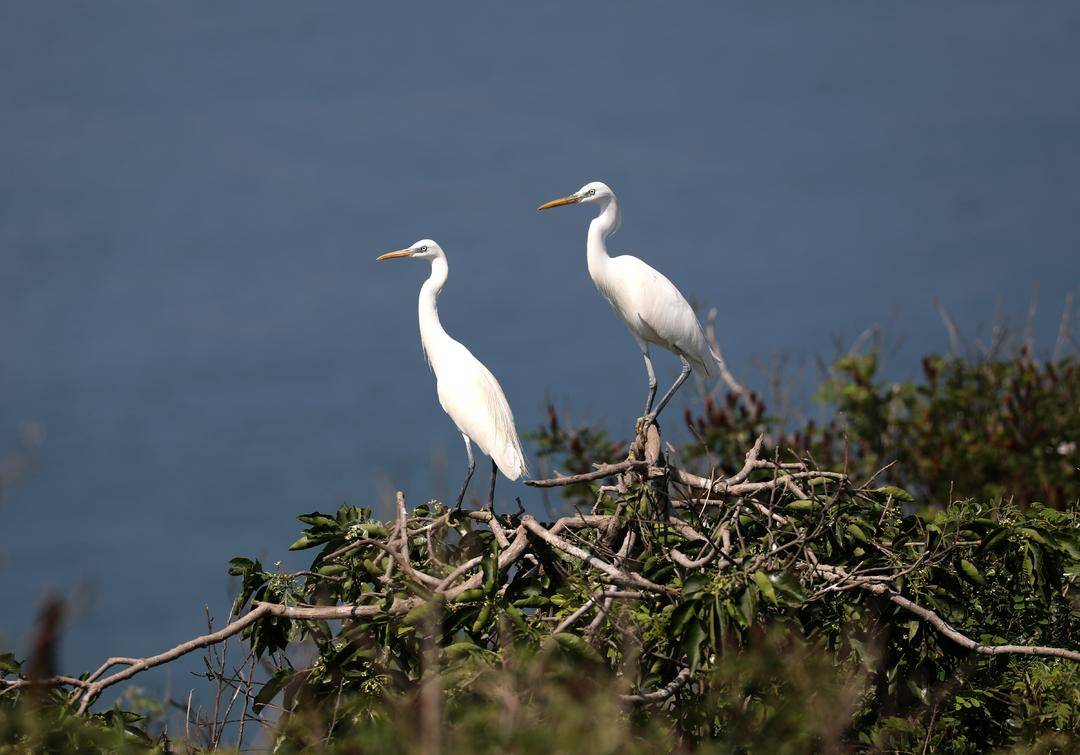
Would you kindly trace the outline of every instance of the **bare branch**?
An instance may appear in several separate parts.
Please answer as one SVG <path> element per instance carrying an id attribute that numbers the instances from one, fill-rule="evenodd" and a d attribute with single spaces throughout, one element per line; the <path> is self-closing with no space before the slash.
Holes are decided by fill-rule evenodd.
<path id="1" fill-rule="evenodd" d="M 599 601 L 607 599 L 624 598 L 641 598 L 645 593 L 634 591 L 600 590 L 595 593 L 576 610 L 556 626 L 552 633 L 557 634 L 564 632 L 574 624 L 595 604 Z"/>
<path id="2" fill-rule="evenodd" d="M 731 392 L 737 396 L 743 397 L 746 392 L 744 387 L 737 381 L 729 370 L 723 357 L 715 332 L 715 322 L 718 312 L 716 308 L 711 308 L 707 316 L 706 336 L 718 365 L 721 376 Z"/>
<path id="3" fill-rule="evenodd" d="M 1073 298 L 1073 292 L 1071 291 L 1066 294 L 1059 325 L 1058 333 L 1052 356 L 1052 360 L 1056 363 L 1060 359 L 1066 344 L 1069 340 L 1071 313 Z"/>
<path id="4" fill-rule="evenodd" d="M 111 675 L 100 679 L 87 686 L 81 697 L 79 713 L 85 712 L 91 703 L 103 690 L 150 668 L 167 663 L 191 652 L 220 642 L 240 632 L 270 612 L 269 606 L 264 605 L 257 607 L 244 616 L 227 625 L 220 630 L 197 637 L 162 653 L 151 657 L 140 659 L 126 668 Z"/>
<path id="5" fill-rule="evenodd" d="M 641 460 L 629 459 L 622 462 L 611 464 L 603 464 L 593 471 L 576 475 L 564 476 L 549 479 L 535 480 L 524 480 L 526 485 L 543 488 L 569 485 L 608 477 L 635 468 L 648 467 L 648 463 Z"/>
<path id="6" fill-rule="evenodd" d="M 1025 655 L 1061 658 L 1080 662 L 1080 651 L 1054 647 L 1010 644 L 1000 645 L 983 645 L 968 637 L 953 627 L 936 613 L 919 605 L 897 592 L 886 580 L 892 580 L 891 576 L 880 581 L 864 577 L 854 577 L 844 569 L 818 564 L 814 570 L 825 575 L 832 581 L 850 580 L 852 585 L 875 594 L 881 595 L 927 622 L 938 632 L 960 646 L 975 653 L 986 655 Z"/>
<path id="7" fill-rule="evenodd" d="M 947 331 L 950 344 L 950 354 L 955 357 L 960 355 L 960 348 L 958 330 L 953 320 L 941 302 L 935 296 L 934 305 Z"/>
<path id="8" fill-rule="evenodd" d="M 533 517 L 527 515 L 521 519 L 523 526 L 549 544 L 601 571 L 608 575 L 613 581 L 645 588 L 654 592 L 663 593 L 672 593 L 676 591 L 669 587 L 658 585 L 632 572 L 624 572 L 578 547 L 557 536 L 538 523 Z"/>

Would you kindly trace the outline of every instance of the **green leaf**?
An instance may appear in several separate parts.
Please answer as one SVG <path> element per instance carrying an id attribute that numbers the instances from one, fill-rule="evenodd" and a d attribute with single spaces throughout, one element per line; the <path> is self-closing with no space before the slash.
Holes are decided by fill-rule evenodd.
<path id="1" fill-rule="evenodd" d="M 906 719 L 894 716 L 883 719 L 883 724 L 889 729 L 901 731 L 912 734 L 921 732 L 920 728 Z"/>
<path id="2" fill-rule="evenodd" d="M 526 635 L 530 634 L 528 625 L 525 619 L 525 615 L 513 605 L 505 605 L 503 610 L 520 634 Z"/>
<path id="3" fill-rule="evenodd" d="M 551 602 L 548 598 L 542 595 L 530 595 L 513 601 L 514 606 L 526 608 L 531 607 L 538 608 L 548 606 Z"/>
<path id="4" fill-rule="evenodd" d="M 314 535 L 309 532 L 305 532 L 295 541 L 289 546 L 288 550 L 292 551 L 310 548 L 321 544 L 333 538 L 335 536 L 329 533 L 323 536 L 319 535 Z"/>
<path id="5" fill-rule="evenodd" d="M 481 563 L 483 578 L 483 587 L 486 595 L 493 595 L 496 591 L 498 587 L 498 553 L 496 549 L 496 544 L 492 540 L 492 545 L 484 556 Z"/>
<path id="6" fill-rule="evenodd" d="M 751 576 L 754 582 L 767 600 L 774 605 L 778 605 L 778 599 L 773 585 L 768 576 L 763 571 L 757 571 Z"/>
<path id="7" fill-rule="evenodd" d="M 670 631 L 675 635 L 681 634 L 688 621 L 694 617 L 699 604 L 696 600 L 686 600 L 678 605 L 677 605 L 671 617 L 670 624 Z"/>
<path id="8" fill-rule="evenodd" d="M 272 675 L 263 686 L 253 700 L 252 711 L 257 714 L 261 712 L 263 708 L 273 700 L 276 696 L 286 685 L 294 673 L 293 669 L 289 668 L 279 670 Z"/>
<path id="9" fill-rule="evenodd" d="M 355 529 L 357 535 L 362 538 L 378 539 L 387 537 L 388 533 L 385 527 L 380 522 L 366 522 L 355 525 L 351 529 Z"/>
<path id="10" fill-rule="evenodd" d="M 756 613 L 757 602 L 756 589 L 754 585 L 748 585 L 743 592 L 738 606 L 735 612 L 735 619 L 743 628 L 747 628 L 753 624 Z"/>
<path id="11" fill-rule="evenodd" d="M 473 588 L 464 591 L 457 596 L 454 602 L 459 603 L 472 602 L 482 600 L 486 595 L 484 588 Z"/>
<path id="12" fill-rule="evenodd" d="M 711 577 L 704 573 L 697 572 L 686 578 L 683 583 L 683 594 L 684 598 L 692 598 L 707 588 L 711 582 Z"/>
<path id="13" fill-rule="evenodd" d="M 21 664 L 15 658 L 14 654 L 10 652 L 8 653 L 0 654 L 0 676 L 12 674 L 18 674 L 21 669 Z"/>
<path id="14" fill-rule="evenodd" d="M 432 601 L 426 601 L 416 606 L 406 613 L 401 623 L 406 626 L 415 626 L 424 622 L 435 610 L 437 605 Z"/>
<path id="15" fill-rule="evenodd" d="M 893 486 L 884 486 L 875 489 L 875 492 L 879 493 L 898 501 L 907 502 L 912 502 L 915 500 L 913 496 L 905 490 L 899 487 Z"/>
<path id="16" fill-rule="evenodd" d="M 492 612 L 492 606 L 490 602 L 485 602 L 481 607 L 471 628 L 473 634 L 482 632 L 488 623 Z"/>
<path id="17" fill-rule="evenodd" d="M 688 625 L 687 630 L 683 637 L 681 644 L 682 649 L 686 654 L 688 658 L 691 674 L 697 670 L 700 660 L 701 644 L 706 637 L 706 633 L 700 621 L 695 620 Z"/>
<path id="18" fill-rule="evenodd" d="M 927 686 L 918 684 L 914 679 L 908 679 L 907 684 L 908 690 L 920 700 L 925 705 L 929 705 L 929 690 Z"/>
<path id="19" fill-rule="evenodd" d="M 444 648 L 446 655 L 451 658 L 458 658 L 482 655 L 485 651 L 485 649 L 470 641 L 461 641 L 450 645 Z"/>
<path id="20" fill-rule="evenodd" d="M 862 543 L 868 543 L 868 538 L 861 528 L 856 523 L 849 523 L 846 528 L 846 531 L 856 540 Z"/>
<path id="21" fill-rule="evenodd" d="M 790 607 L 797 607 L 802 605 L 806 597 L 806 590 L 796 576 L 786 571 L 770 573 L 768 579 L 776 591 L 777 597 L 781 603 Z"/>
<path id="22" fill-rule="evenodd" d="M 966 559 L 961 559 L 960 562 L 961 569 L 963 573 L 969 580 L 978 585 L 985 585 L 985 579 L 974 564 L 970 561 Z"/>
<path id="23" fill-rule="evenodd" d="M 603 660 L 597 651 L 582 638 L 570 633 L 564 632 L 551 636 L 555 643 L 564 651 L 571 655 L 581 659 L 603 664 Z"/>
<path id="24" fill-rule="evenodd" d="M 298 515 L 297 519 L 302 522 L 319 527 L 328 527 L 336 529 L 340 526 L 336 518 L 317 512 L 313 512 L 308 514 Z"/>
<path id="25" fill-rule="evenodd" d="M 987 533 L 983 538 L 977 550 L 977 553 L 982 553 L 993 550 L 998 547 L 1009 534 L 1009 529 L 1000 527 Z"/>
<path id="26" fill-rule="evenodd" d="M 1034 540 L 1034 541 L 1043 545 L 1050 545 L 1049 541 L 1043 536 L 1043 534 L 1036 530 L 1028 527 L 1020 527 L 1019 532 L 1029 539 Z"/>
<path id="27" fill-rule="evenodd" d="M 871 649 L 871 645 L 855 636 L 850 636 L 848 640 L 865 670 L 872 673 L 878 665 L 878 661 L 877 654 Z"/>
<path id="28" fill-rule="evenodd" d="M 228 573 L 232 576 L 241 576 L 250 571 L 254 568 L 256 563 L 250 559 L 242 557 L 236 557 L 229 560 L 230 567 Z"/>

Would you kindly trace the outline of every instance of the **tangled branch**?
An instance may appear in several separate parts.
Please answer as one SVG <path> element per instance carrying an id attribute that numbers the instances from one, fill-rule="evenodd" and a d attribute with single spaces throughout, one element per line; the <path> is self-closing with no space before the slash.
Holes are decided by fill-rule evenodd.
<path id="1" fill-rule="evenodd" d="M 344 506 L 336 515 L 312 514 L 300 518 L 310 526 L 293 548 L 322 547 L 310 568 L 296 574 L 266 572 L 256 560 L 234 559 L 233 570 L 245 582 L 228 625 L 146 658 L 112 657 L 87 676 L 0 679 L 0 694 L 27 687 L 70 687 L 78 712 L 86 712 L 102 692 L 145 671 L 242 634 L 257 654 L 278 652 L 313 631 L 326 636 L 325 622 L 339 622 L 344 636 L 381 638 L 383 645 L 427 631 L 447 643 L 464 636 L 478 648 L 505 642 L 565 643 L 585 616 L 596 614 L 584 630 L 581 651 L 603 649 L 617 657 L 663 659 L 667 680 L 634 671 L 642 690 L 621 695 L 628 704 L 656 704 L 686 692 L 703 664 L 702 647 L 715 656 L 724 649 L 709 639 L 754 621 L 753 611 L 806 611 L 853 590 L 880 597 L 922 621 L 942 638 L 973 654 L 1032 656 L 1080 661 L 1080 651 L 1041 644 L 978 642 L 942 612 L 943 600 L 911 588 L 934 569 L 959 569 L 974 586 L 986 579 L 971 559 L 998 558 L 993 567 L 999 579 L 1011 578 L 1007 561 L 993 555 L 1002 538 L 1035 538 L 1045 552 L 1051 543 L 1032 529 L 983 518 L 935 523 L 901 512 L 904 490 L 856 486 L 842 473 L 816 470 L 806 459 L 765 458 L 763 438 L 759 437 L 730 476 L 698 474 L 669 463 L 662 452 L 657 426 L 642 427 L 625 460 L 597 465 L 592 472 L 529 482 L 535 487 L 565 487 L 614 478 L 614 484 L 598 487 L 594 512 L 572 514 L 545 525 L 531 515 L 449 510 L 435 501 L 410 511 L 399 492 L 394 521 L 384 526 L 359 509 Z M 657 635 L 623 625 L 634 620 L 622 607 L 641 606 L 670 623 Z M 438 615 L 441 629 L 431 627 L 428 615 Z"/>

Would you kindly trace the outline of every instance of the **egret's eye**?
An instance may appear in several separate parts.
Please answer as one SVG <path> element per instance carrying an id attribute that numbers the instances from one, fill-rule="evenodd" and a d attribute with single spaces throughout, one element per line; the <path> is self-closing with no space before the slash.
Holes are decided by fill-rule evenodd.
<path id="1" fill-rule="evenodd" d="M 595 194 L 595 189 L 590 189 L 586 192 L 586 196 L 591 196 Z"/>
<path id="2" fill-rule="evenodd" d="M 424 245 L 420 247 L 419 252 L 422 253 L 426 252 L 428 249 L 429 248 L 425 245 Z"/>

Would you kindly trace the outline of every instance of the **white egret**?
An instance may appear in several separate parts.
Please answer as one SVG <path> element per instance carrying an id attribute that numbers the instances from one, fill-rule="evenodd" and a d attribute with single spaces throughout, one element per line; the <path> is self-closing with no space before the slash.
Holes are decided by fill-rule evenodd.
<path id="1" fill-rule="evenodd" d="M 448 277 L 448 264 L 446 254 L 435 241 L 426 239 L 414 243 L 411 247 L 378 256 L 377 261 L 402 258 L 431 260 L 431 274 L 421 287 L 419 298 L 419 324 L 422 347 L 426 358 L 436 377 L 438 398 L 443 409 L 453 421 L 464 439 L 468 459 L 466 476 L 456 502 L 456 507 L 460 508 L 475 467 L 471 446 L 472 441 L 493 460 L 488 497 L 489 506 L 493 505 L 497 469 L 512 482 L 528 472 L 509 404 L 496 378 L 466 347 L 449 336 L 441 325 L 437 308 L 437 299 Z"/>
<path id="2" fill-rule="evenodd" d="M 565 205 L 594 202 L 600 204 L 600 213 L 590 223 L 586 245 L 588 270 L 596 286 L 631 332 L 642 351 L 648 374 L 648 389 L 644 419 L 646 423 L 654 421 L 695 367 L 708 376 L 718 364 L 718 358 L 712 351 L 693 309 L 670 280 L 640 259 L 629 255 L 610 257 L 606 247 L 606 239 L 620 226 L 620 212 L 615 193 L 603 182 L 590 182 L 573 194 L 543 204 L 537 209 L 542 210 Z M 657 382 L 649 352 L 649 343 L 663 347 L 680 357 L 683 367 L 678 377 L 653 411 Z"/>

